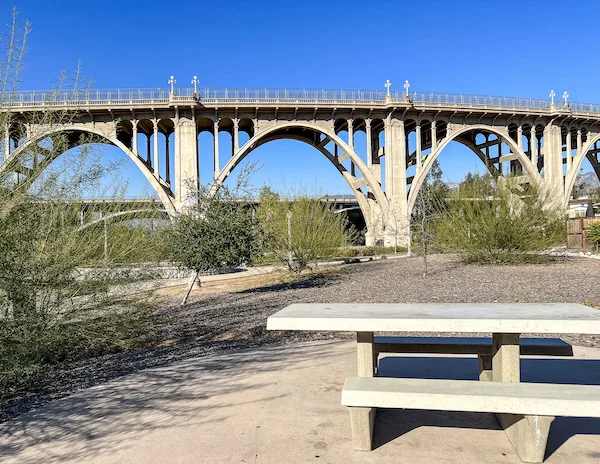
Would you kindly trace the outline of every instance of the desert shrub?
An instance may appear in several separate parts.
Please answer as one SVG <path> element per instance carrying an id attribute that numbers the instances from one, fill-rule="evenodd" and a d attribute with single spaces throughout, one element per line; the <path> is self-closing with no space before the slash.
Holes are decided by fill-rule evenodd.
<path id="1" fill-rule="evenodd" d="M 586 237 L 588 242 L 591 246 L 595 247 L 597 252 L 600 242 L 600 222 L 596 222 L 591 225 L 586 231 Z"/>
<path id="2" fill-rule="evenodd" d="M 348 225 L 348 220 L 345 214 L 336 213 L 330 205 L 317 198 L 312 198 L 307 195 L 298 195 L 291 200 L 282 201 L 277 193 L 268 188 L 263 188 L 261 192 L 261 204 L 256 214 L 263 225 L 268 250 L 282 262 L 295 272 L 299 273 L 311 265 L 317 265 L 320 260 L 334 257 L 340 248 L 354 243 L 356 231 Z M 292 260 L 288 260 L 290 251 Z M 288 230 L 288 215 L 290 215 Z"/>
<path id="3" fill-rule="evenodd" d="M 458 191 L 451 194 L 447 203 L 447 210 L 436 226 L 436 232 L 442 246 L 448 250 L 460 253 L 465 261 L 491 263 L 507 263 L 537 260 L 535 253 L 564 242 L 564 219 L 561 214 L 548 207 L 547 195 L 535 186 L 519 186 L 510 178 L 506 180 L 500 179 L 494 186 L 488 177 L 486 181 L 462 186 Z"/>

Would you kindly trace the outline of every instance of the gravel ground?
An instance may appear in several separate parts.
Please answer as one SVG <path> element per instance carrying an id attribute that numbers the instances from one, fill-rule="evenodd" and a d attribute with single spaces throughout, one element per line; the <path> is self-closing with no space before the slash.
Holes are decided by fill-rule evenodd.
<path id="1" fill-rule="evenodd" d="M 430 273 L 422 277 L 422 260 L 418 258 L 401 258 L 344 266 L 339 271 L 299 282 L 279 284 L 235 292 L 208 294 L 192 304 L 182 308 L 177 306 L 162 309 L 156 313 L 155 346 L 144 350 L 108 355 L 49 369 L 25 381 L 21 388 L 22 394 L 0 404 L 0 422 L 44 404 L 77 391 L 138 370 L 178 360 L 226 350 L 254 347 L 266 344 L 283 344 L 301 340 L 338 338 L 351 335 L 323 333 L 269 333 L 265 331 L 266 318 L 289 304 L 297 302 L 311 303 L 476 302 L 582 302 L 600 305 L 600 260 L 558 258 L 553 263 L 515 266 L 464 265 L 444 256 L 430 257 Z M 600 336 L 562 336 L 566 341 L 578 345 L 600 347 Z"/>

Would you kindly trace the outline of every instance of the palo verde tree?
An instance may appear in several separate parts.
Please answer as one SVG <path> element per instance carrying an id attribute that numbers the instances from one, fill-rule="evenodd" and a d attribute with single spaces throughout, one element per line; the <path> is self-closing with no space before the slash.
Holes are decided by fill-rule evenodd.
<path id="1" fill-rule="evenodd" d="M 339 213 L 328 203 L 318 198 L 314 198 L 304 193 L 290 195 L 286 200 L 282 200 L 279 195 L 266 186 L 261 191 L 258 216 L 263 224 L 269 251 L 273 253 L 279 261 L 286 264 L 289 269 L 299 274 L 313 263 L 316 267 L 319 261 L 333 256 L 341 247 L 353 244 L 356 238 L 356 231 L 348 224 L 348 220 L 344 213 Z"/>
<path id="2" fill-rule="evenodd" d="M 18 85 L 22 76 L 29 26 L 28 22 L 21 23 L 15 9 L 6 35 L 1 37 L 4 59 L 0 68 L 0 139 L 2 156 L 10 151 L 18 154 L 0 160 L 5 168 L 0 179 L 0 380 L 20 375 L 16 372 L 37 368 L 41 365 L 68 359 L 82 351 L 63 341 L 73 328 L 73 321 L 85 320 L 107 288 L 106 266 L 110 266 L 112 261 L 103 262 L 97 251 L 102 248 L 105 237 L 94 228 L 82 228 L 80 213 L 83 201 L 90 197 L 116 200 L 122 197 L 122 189 L 113 187 L 121 184 L 118 177 L 119 163 L 105 163 L 95 138 L 81 138 L 76 149 L 66 136 L 44 137 L 40 134 L 58 132 L 77 115 L 77 100 L 68 100 L 80 86 L 80 68 L 72 76 L 62 75 L 58 83 L 56 93 L 49 94 L 50 103 L 44 111 L 14 114 L 10 110 L 17 97 Z M 118 261 L 136 245 L 130 242 L 130 247 L 120 247 Z M 62 92 L 62 105 L 53 106 L 52 98 Z M 25 152 L 18 147 L 29 147 Z"/>
<path id="3" fill-rule="evenodd" d="M 451 251 L 460 253 L 465 261 L 492 263 L 519 262 L 540 259 L 535 253 L 559 244 L 564 243 L 564 216 L 546 206 L 550 203 L 543 190 L 533 185 L 521 185 L 517 182 L 518 178 L 499 178 L 493 184 L 490 177 L 485 176 L 462 186 L 449 196 L 447 212 L 439 223 L 437 229 L 441 244 Z"/>
<path id="4" fill-rule="evenodd" d="M 248 180 L 255 167 L 251 165 L 243 169 L 236 184 L 232 187 L 222 185 L 213 190 L 209 185 L 200 187 L 188 201 L 188 205 L 185 211 L 175 219 L 171 232 L 170 246 L 172 251 L 172 260 L 193 271 L 185 296 L 181 304 L 186 303 L 194 283 L 201 273 L 212 273 L 224 268 L 235 267 L 252 262 L 253 258 L 262 252 L 262 232 L 254 210 L 251 206 L 251 193 Z"/>

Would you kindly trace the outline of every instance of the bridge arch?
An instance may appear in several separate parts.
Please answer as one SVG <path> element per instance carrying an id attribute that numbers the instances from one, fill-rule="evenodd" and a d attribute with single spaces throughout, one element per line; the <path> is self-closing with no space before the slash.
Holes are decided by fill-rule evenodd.
<path id="1" fill-rule="evenodd" d="M 259 132 L 249 139 L 229 161 L 214 181 L 213 190 L 224 182 L 238 164 L 256 148 L 271 141 L 281 139 L 291 139 L 303 142 L 319 150 L 338 170 L 347 182 L 355 196 L 362 211 L 368 229 L 373 224 L 374 218 L 368 201 L 369 197 L 373 198 L 379 205 L 382 211 L 387 211 L 388 200 L 379 183 L 371 171 L 353 149 L 335 133 L 335 128 L 330 129 L 314 123 L 293 121 L 280 123 Z M 341 156 L 346 156 L 354 165 L 357 170 L 363 177 L 358 179 L 342 165 Z M 329 151 L 325 146 L 332 141 L 342 152 L 338 157 Z M 369 189 L 369 196 L 365 195 L 359 188 L 366 185 Z"/>
<path id="2" fill-rule="evenodd" d="M 67 127 L 56 127 L 42 132 L 15 149 L 4 161 L 0 166 L 0 176 L 11 171 L 27 151 L 43 140 L 55 135 L 64 134 L 78 134 L 87 133 L 97 136 L 102 140 L 121 149 L 135 164 L 140 170 L 157 194 L 165 209 L 170 216 L 174 216 L 176 212 L 173 200 L 173 196 L 168 187 L 164 185 L 156 178 L 143 160 L 114 135 L 110 135 L 96 128 L 81 126 L 71 126 Z M 52 161 L 63 153 L 53 155 L 52 159 L 44 160 L 45 164 L 43 168 L 47 167 Z M 78 145 L 73 145 L 73 148 Z"/>
<path id="3" fill-rule="evenodd" d="M 461 135 L 470 132 L 479 131 L 496 136 L 500 142 L 508 145 L 514 155 L 521 164 L 527 175 L 536 185 L 542 185 L 542 179 L 540 174 L 533 164 L 531 160 L 518 145 L 516 141 L 509 136 L 508 131 L 501 128 L 490 126 L 483 124 L 475 124 L 453 130 L 443 139 L 438 144 L 435 150 L 427 156 L 420 172 L 413 181 L 408 196 L 408 214 L 411 214 L 419 192 L 432 165 L 444 149 L 450 142 L 455 141 L 459 142 L 472 149 L 475 147 L 465 143 L 461 140 L 456 139 Z M 481 158 L 480 153 L 474 150 L 476 155 Z"/>
<path id="4" fill-rule="evenodd" d="M 584 160 L 589 154 L 589 153 L 596 144 L 600 144 L 600 133 L 595 134 L 594 136 L 590 136 L 590 132 L 587 132 L 588 138 L 582 148 L 581 153 L 578 154 L 573 158 L 571 171 L 567 173 L 565 180 L 564 206 L 567 206 L 580 168 Z M 600 165 L 596 166 L 592 163 L 597 176 L 600 178 Z"/>

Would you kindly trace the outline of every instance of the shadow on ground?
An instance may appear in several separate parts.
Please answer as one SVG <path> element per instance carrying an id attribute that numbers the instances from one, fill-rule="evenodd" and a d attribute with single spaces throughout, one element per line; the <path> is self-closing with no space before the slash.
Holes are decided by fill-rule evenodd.
<path id="1" fill-rule="evenodd" d="M 388 409 L 378 411 L 374 440 L 374 447 L 379 447 L 418 427 L 425 426 L 488 429 L 501 430 L 500 425 L 492 414 L 438 411 Z M 379 360 L 379 375 L 386 377 L 470 380 L 478 380 L 478 364 L 476 358 L 387 356 Z M 600 360 L 591 359 L 521 358 L 521 378 L 522 382 L 567 384 L 600 385 Z M 556 417 L 551 427 L 546 452 L 546 459 L 553 454 L 570 438 L 576 435 L 600 435 L 600 419 L 590 418 Z M 600 452 L 587 457 L 600 459 Z"/>
<path id="2" fill-rule="evenodd" d="M 301 289 L 316 288 L 323 288 L 333 284 L 340 280 L 340 276 L 332 273 L 331 274 L 319 273 L 318 274 L 310 276 L 306 278 L 289 282 L 284 282 L 262 286 L 235 292 L 235 293 L 240 295 L 258 293 L 266 293 Z"/>
<path id="3" fill-rule="evenodd" d="M 56 463 L 70 460 L 76 462 L 121 450 L 121 441 L 127 441 L 129 431 L 144 435 L 158 429 L 173 427 L 199 426 L 206 423 L 215 424 L 235 413 L 237 407 L 244 403 L 232 401 L 215 405 L 190 408 L 192 402 L 218 396 L 265 388 L 264 384 L 247 381 L 248 376 L 259 373 L 294 369 L 294 363 L 304 360 L 309 356 L 324 356 L 331 353 L 333 342 L 326 342 L 320 346 L 296 344 L 277 349 L 245 350 L 222 354 L 212 359 L 208 357 L 187 360 L 157 369 L 149 369 L 129 377 L 55 402 L 44 408 L 0 425 L 0 455 L 4 458 L 17 457 L 20 464 L 33 464 L 39 461 L 20 456 L 28 447 L 45 446 L 45 463 Z M 261 396 L 260 402 L 268 403 L 280 398 L 276 388 L 271 395 Z M 106 445 L 106 437 L 110 438 L 110 450 Z"/>

